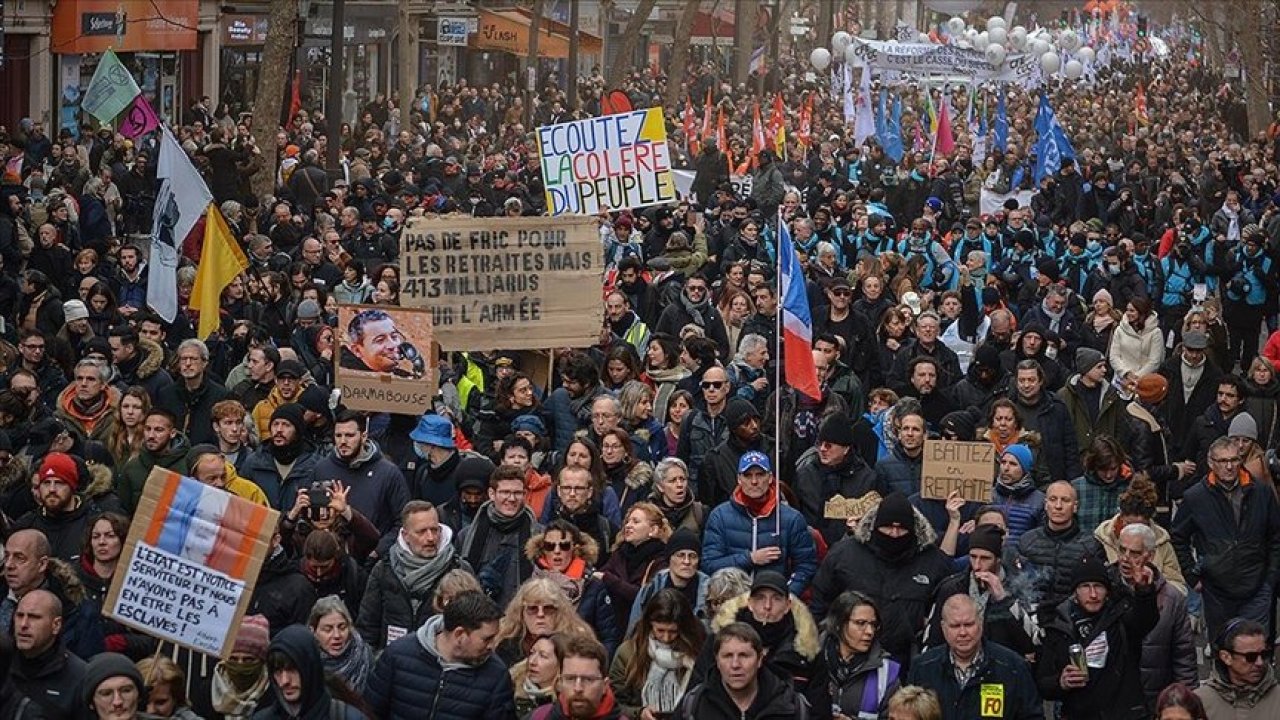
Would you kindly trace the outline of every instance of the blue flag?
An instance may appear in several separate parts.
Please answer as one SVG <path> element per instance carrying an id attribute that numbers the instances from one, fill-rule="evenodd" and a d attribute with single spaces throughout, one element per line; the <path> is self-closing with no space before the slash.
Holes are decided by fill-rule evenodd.
<path id="1" fill-rule="evenodd" d="M 1074 163 L 1076 156 L 1074 150 L 1063 129 L 1056 119 L 1054 112 L 1050 105 L 1046 94 L 1042 94 L 1035 122 L 1035 127 L 1039 135 L 1036 147 L 1036 161 L 1034 171 L 1034 180 L 1038 185 L 1046 175 L 1056 173 L 1063 164 Z"/>
<path id="2" fill-rule="evenodd" d="M 1008 136 L 1009 131 L 1006 104 L 1006 93 L 1002 87 L 999 95 L 994 126 L 994 130 L 993 149 L 1003 153 L 1007 150 Z"/>
<path id="3" fill-rule="evenodd" d="M 895 97 L 892 115 L 888 121 L 887 134 L 887 142 L 884 148 L 886 154 L 896 163 L 900 163 L 904 155 L 904 150 L 901 126 L 902 104 L 901 97 Z"/>

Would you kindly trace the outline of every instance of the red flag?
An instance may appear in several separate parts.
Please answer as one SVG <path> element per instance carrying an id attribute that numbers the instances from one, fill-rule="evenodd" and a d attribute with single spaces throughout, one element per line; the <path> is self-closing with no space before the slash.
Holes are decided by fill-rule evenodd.
<path id="1" fill-rule="evenodd" d="M 936 152 L 944 156 L 950 156 L 955 148 L 955 142 L 949 117 L 949 102 L 945 95 L 940 103 L 938 126 L 935 140 Z"/>
<path id="2" fill-rule="evenodd" d="M 710 88 L 707 91 L 704 107 L 701 134 L 701 139 L 704 141 L 710 138 L 713 130 L 712 117 L 713 108 L 712 101 L 712 92 Z"/>
<path id="3" fill-rule="evenodd" d="M 753 104 L 752 141 L 750 155 L 753 160 L 767 147 L 761 116 L 760 107 L 758 101 Z"/>
<path id="4" fill-rule="evenodd" d="M 690 98 L 686 98 L 686 106 L 684 111 L 683 124 L 683 130 L 686 141 L 686 149 L 692 154 L 696 155 L 699 151 L 697 139 L 695 135 L 695 118 Z"/>
<path id="5" fill-rule="evenodd" d="M 1135 115 L 1139 123 L 1143 125 L 1148 125 L 1149 121 L 1145 91 L 1143 84 L 1139 82 L 1136 89 L 1135 98 Z"/>
<path id="6" fill-rule="evenodd" d="M 295 70 L 295 74 L 292 83 L 290 106 L 289 113 L 286 125 L 286 130 L 293 131 L 295 119 L 302 107 L 301 96 L 301 70 Z"/>
<path id="7" fill-rule="evenodd" d="M 776 146 L 778 133 L 783 130 L 785 123 L 785 107 L 780 94 L 774 96 L 773 108 L 766 132 L 766 145 L 770 147 Z"/>
<path id="8" fill-rule="evenodd" d="M 632 104 L 627 94 L 620 90 L 614 90 L 607 94 L 602 99 L 602 113 L 606 115 L 620 114 L 632 111 Z"/>
<path id="9" fill-rule="evenodd" d="M 732 152 L 728 143 L 727 134 L 725 126 L 725 117 L 723 108 L 721 108 L 718 114 L 716 133 L 717 144 L 726 157 L 728 165 L 728 170 L 731 175 L 733 172 L 733 161 Z"/>
<path id="10" fill-rule="evenodd" d="M 813 100 L 812 94 L 808 94 L 800 111 L 798 124 L 797 137 L 802 146 L 807 147 L 811 146 L 812 136 L 812 122 Z"/>

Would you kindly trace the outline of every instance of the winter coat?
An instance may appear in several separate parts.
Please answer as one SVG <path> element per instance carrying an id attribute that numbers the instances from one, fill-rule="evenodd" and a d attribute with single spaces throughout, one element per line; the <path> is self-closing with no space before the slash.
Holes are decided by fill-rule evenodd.
<path id="1" fill-rule="evenodd" d="M 1225 673 L 1216 662 L 1209 680 L 1194 692 L 1201 699 L 1207 717 L 1215 720 L 1219 718 L 1239 720 L 1267 720 L 1280 716 L 1280 689 L 1273 669 L 1268 669 L 1263 679 L 1257 685 L 1243 688 L 1232 685 L 1221 676 Z"/>
<path id="2" fill-rule="evenodd" d="M 239 473 L 244 478 L 251 481 L 262 490 L 271 506 L 282 512 L 287 512 L 292 509 L 296 501 L 297 493 L 309 491 L 312 481 L 321 478 L 314 473 L 319 458 L 314 452 L 304 451 L 294 460 L 287 477 L 281 479 L 274 458 L 266 446 L 257 449 L 248 457 Z"/>
<path id="3" fill-rule="evenodd" d="M 721 359 L 726 360 L 732 357 L 723 319 L 714 304 L 710 304 L 701 313 L 704 323 L 702 327 L 707 338 L 715 342 Z M 655 333 L 665 333 L 679 338 L 681 329 L 688 324 L 694 324 L 694 318 L 678 299 L 665 308 L 659 318 L 657 324 L 653 329 Z"/>
<path id="4" fill-rule="evenodd" d="M 658 571 L 650 581 L 641 588 L 633 603 L 625 630 L 629 636 L 638 621 L 646 603 L 662 590 L 673 586 L 668 569 Z M 706 594 L 710 579 L 707 574 L 699 571 L 696 577 L 690 582 L 696 584 L 696 601 L 692 608 L 696 617 L 706 620 Z"/>
<path id="5" fill-rule="evenodd" d="M 216 444 L 218 440 L 213 429 L 212 409 L 215 404 L 230 397 L 230 392 L 226 387 L 206 375 L 200 386 L 194 391 L 189 390 L 184 382 L 175 382 L 162 389 L 156 399 L 157 406 L 170 412 L 177 418 L 179 430 L 188 438 L 192 445 L 203 444 Z"/>
<path id="6" fill-rule="evenodd" d="M 771 462 L 775 462 L 774 454 L 775 444 L 772 439 L 762 434 L 752 444 L 745 444 L 725 426 L 723 431 L 724 439 L 713 447 L 702 459 L 700 470 L 695 475 L 699 500 L 707 507 L 714 507 L 728 500 L 738 486 L 737 474 L 738 461 L 747 451 L 759 451 L 769 457 Z M 706 431 L 704 424 L 691 422 L 689 428 L 701 433 Z M 703 422 L 711 419 L 707 416 L 692 412 L 691 415 L 700 415 Z M 724 421 L 717 417 L 718 424 L 724 427 Z M 690 443 L 692 451 L 693 440 L 691 436 Z"/>
<path id="7" fill-rule="evenodd" d="M 937 693 L 943 720 L 967 720 L 974 718 L 994 716 L 983 710 L 991 688 L 998 688 L 1003 702 L 1001 717 L 1016 720 L 1040 720 L 1044 717 L 1043 706 L 1030 667 L 1020 654 L 984 637 L 980 652 L 981 658 L 971 677 L 963 687 L 958 686 L 949 648 L 945 644 L 925 652 L 912 663 L 905 684 L 927 687 Z"/>
<path id="8" fill-rule="evenodd" d="M 814 541 L 801 513 L 787 505 L 781 504 L 762 517 L 755 517 L 734 498 L 714 508 L 708 518 L 703 538 L 701 569 L 711 575 L 722 568 L 735 567 L 749 573 L 767 570 L 776 571 L 787 577 L 792 594 L 800 595 L 807 588 L 817 569 L 817 553 Z M 755 566 L 749 558 L 752 550 L 778 546 L 782 552 L 778 560 L 766 566 Z"/>
<path id="9" fill-rule="evenodd" d="M 1217 385 L 1224 372 L 1210 359 L 1205 360 L 1201 375 L 1188 400 L 1186 398 L 1181 367 L 1182 363 L 1181 356 L 1175 353 L 1167 359 L 1158 371 L 1168 382 L 1168 392 L 1163 405 L 1164 415 L 1168 422 L 1169 436 L 1174 443 L 1173 447 L 1181 447 L 1182 442 L 1194 420 L 1203 414 L 1216 399 Z"/>
<path id="10" fill-rule="evenodd" d="M 1010 397 L 1018 412 L 1023 429 L 1040 433 L 1042 441 L 1042 456 L 1051 481 L 1068 480 L 1079 476 L 1082 472 L 1075 428 L 1065 405 L 1056 397 L 1045 390 L 1034 405 L 1030 405 L 1015 391 Z"/>
<path id="11" fill-rule="evenodd" d="M 1155 588 L 1151 587 L 1131 593 L 1115 589 L 1095 618 L 1089 635 L 1081 637 L 1071 615 L 1074 598 L 1066 599 L 1056 607 L 1052 619 L 1045 628 L 1044 640 L 1037 654 L 1036 680 L 1043 698 L 1062 702 L 1063 716 L 1075 720 L 1147 720 L 1150 716 L 1141 680 L 1142 640 L 1157 623 L 1158 613 Z M 1090 669 L 1087 687 L 1065 691 L 1060 684 L 1062 669 L 1070 662 L 1069 647 L 1074 644 L 1086 647 L 1104 631 L 1107 635 L 1108 649 L 1103 667 Z"/>
<path id="12" fill-rule="evenodd" d="M 384 557 L 377 562 L 370 573 L 356 618 L 355 628 L 370 647 L 376 650 L 389 646 L 388 636 L 394 635 L 393 640 L 419 628 L 435 613 L 433 605 L 434 587 L 422 597 L 415 597 L 399 578 L 392 567 L 388 558 Z M 471 566 L 456 553 L 449 570 L 461 568 L 473 573 Z"/>
<path id="13" fill-rule="evenodd" d="M 1033 486 L 1014 490 L 1001 483 L 995 482 L 993 488 L 991 504 L 1001 509 L 1006 514 L 1007 531 L 1005 541 L 1007 547 L 1013 547 L 1025 532 L 1042 525 L 1045 494 Z"/>
<path id="14" fill-rule="evenodd" d="M 35 657 L 28 658 L 19 653 L 13 653 L 10 672 L 16 689 L 30 699 L 32 704 L 38 707 L 46 718 L 74 718 L 79 704 L 79 689 L 86 670 L 86 663 L 59 643 L 55 643 L 49 650 Z"/>
<path id="15" fill-rule="evenodd" d="M 758 688 L 756 698 L 746 711 L 742 711 L 729 697 L 718 672 L 710 673 L 704 682 L 688 691 L 672 716 L 670 720 L 805 720 L 817 717 L 803 696 L 790 684 L 770 671 L 767 665 L 760 670 L 757 680 Z"/>
<path id="16" fill-rule="evenodd" d="M 833 545 L 848 534 L 844 519 L 829 519 L 825 517 L 825 502 L 837 494 L 849 499 L 861 498 L 869 492 L 876 491 L 883 495 L 888 493 L 877 484 L 876 472 L 865 464 L 859 455 L 851 450 L 842 464 L 836 467 L 827 467 L 820 462 L 816 448 L 810 448 L 800 457 L 791 486 L 798 499 L 800 509 L 809 525 L 819 530 L 828 545 Z"/>
<path id="17" fill-rule="evenodd" d="M 109 386 L 105 389 L 106 399 L 104 406 L 92 415 L 88 415 L 77 409 L 73 402 L 76 395 L 76 389 L 74 383 L 69 384 L 63 379 L 66 388 L 57 394 L 54 414 L 68 424 L 81 438 L 105 443 L 114 433 L 118 419 L 117 410 L 121 394 L 119 390 Z M 58 372 L 57 377 L 62 379 L 62 373 Z"/>
<path id="18" fill-rule="evenodd" d="M 1155 578 L 1158 619 L 1156 625 L 1143 638 L 1140 669 L 1143 688 L 1152 707 L 1162 689 L 1175 682 L 1180 682 L 1189 687 L 1197 686 L 1199 679 L 1195 634 L 1191 627 L 1186 595 L 1163 577 L 1157 569 Z"/>
<path id="19" fill-rule="evenodd" d="M 942 610 L 947 600 L 956 595 L 967 595 L 976 599 L 986 597 L 982 612 L 983 634 L 984 639 L 1024 655 L 1034 652 L 1035 644 L 1039 641 L 1040 631 L 1034 605 L 1030 598 L 1019 596 L 1024 586 L 1012 581 L 1013 575 L 1001 567 L 1000 578 L 1006 593 L 1003 599 L 996 601 L 987 589 L 979 589 L 971 569 L 956 573 L 944 579 L 937 587 L 923 640 L 923 648 L 945 647 L 946 643 L 942 630 Z"/>
<path id="20" fill-rule="evenodd" d="M 1152 564 L 1160 573 L 1162 580 L 1184 595 L 1187 593 L 1187 584 L 1168 531 L 1158 524 L 1148 525 L 1156 536 L 1156 545 Z M 1119 538 L 1115 527 L 1118 515 L 1104 521 L 1098 525 L 1093 534 L 1105 552 L 1107 562 L 1113 564 L 1119 561 L 1120 549 Z"/>
<path id="21" fill-rule="evenodd" d="M 139 338 L 134 357 L 122 363 L 115 364 L 118 374 L 113 384 L 119 391 L 124 392 L 130 387 L 136 385 L 144 387 L 154 404 L 160 395 L 161 391 L 173 383 L 173 379 L 164 368 L 165 350 L 161 345 L 145 338 Z"/>
<path id="22" fill-rule="evenodd" d="M 1047 622 L 1058 605 L 1072 593 L 1071 574 L 1083 558 L 1090 555 L 1101 561 L 1105 560 L 1105 554 L 1099 544 L 1088 531 L 1083 529 L 1074 520 L 1068 528 L 1061 530 L 1053 530 L 1046 524 L 1028 531 L 1020 537 L 1016 547 L 1018 565 L 1023 573 L 1032 573 L 1029 577 L 1039 594 L 1040 603 L 1037 609 L 1042 623 Z"/>
<path id="23" fill-rule="evenodd" d="M 856 590 L 874 598 L 881 610 L 879 639 L 887 652 L 898 658 L 909 658 L 918 644 L 937 587 L 951 572 L 950 560 L 935 545 L 936 535 L 923 514 L 913 508 L 915 547 L 903 558 L 887 558 L 872 543 L 878 505 L 867 510 L 853 535 L 842 540 L 829 550 L 815 578 L 811 608 L 818 617 L 822 617 L 832 602 L 845 591 Z"/>
<path id="24" fill-rule="evenodd" d="M 602 579 L 610 597 L 610 601 L 615 613 L 616 625 L 623 628 L 629 620 L 630 610 L 641 588 L 646 585 L 651 577 L 666 564 L 665 542 L 658 538 L 652 538 L 639 545 L 627 547 L 625 542 L 616 547 L 607 560 L 598 570 L 604 575 Z M 633 569 L 629 568 L 627 561 L 627 554 L 636 554 L 637 559 L 642 561 Z M 650 557 L 647 561 L 643 561 L 646 555 Z"/>
<path id="25" fill-rule="evenodd" d="M 553 449 L 561 454 L 566 450 L 578 431 L 590 426 L 591 408 L 595 398 L 607 392 L 598 382 L 595 387 L 591 388 L 581 396 L 575 398 L 569 395 L 568 391 L 562 387 L 555 389 L 548 397 L 544 407 L 545 416 L 549 417 L 553 441 Z"/>
<path id="26" fill-rule="evenodd" d="M 190 446 L 185 437 L 179 434 L 172 439 L 167 447 L 160 451 L 153 452 L 143 447 L 138 455 L 127 461 L 119 471 L 116 486 L 120 501 L 128 515 L 132 515 L 136 508 L 151 470 L 157 466 L 184 475 L 188 473 L 187 456 Z"/>
<path id="27" fill-rule="evenodd" d="M 326 684 L 325 670 L 314 637 L 306 625 L 295 625 L 282 629 L 269 644 L 269 653 L 281 653 L 288 658 L 299 673 L 301 692 L 296 713 L 286 708 L 274 681 L 268 695 L 273 698 L 273 705 L 254 713 L 253 720 L 364 720 L 364 715 L 353 706 L 333 698 Z"/>
<path id="28" fill-rule="evenodd" d="M 1264 449 L 1276 449 L 1280 444 L 1280 412 L 1277 412 L 1277 403 L 1280 399 L 1280 381 L 1274 380 L 1266 386 L 1259 386 L 1249 378 L 1245 378 L 1245 409 L 1256 421 L 1258 428 L 1258 441 Z"/>
<path id="29" fill-rule="evenodd" d="M 873 642 L 871 647 L 856 666 L 844 667 L 856 660 L 857 656 L 851 657 L 847 663 L 840 655 L 840 642 L 828 632 L 823 637 L 823 655 L 830 675 L 833 709 L 850 718 L 879 717 L 886 709 L 888 701 L 901 685 L 901 664 L 889 657 L 878 642 Z"/>
<path id="30" fill-rule="evenodd" d="M 398 526 L 400 512 L 410 499 L 405 479 L 396 465 L 384 458 L 377 444 L 368 440 L 360 453 L 350 461 L 337 457 L 336 450 L 316 463 L 314 474 L 316 478 L 340 480 L 348 489 L 348 502 L 355 509 L 359 511 L 385 536 Z"/>
<path id="31" fill-rule="evenodd" d="M 1118 439 L 1123 420 L 1125 403 L 1114 389 L 1104 380 L 1100 390 L 1101 407 L 1091 417 L 1081 386 L 1081 376 L 1078 374 L 1071 377 L 1067 384 L 1055 394 L 1064 404 L 1074 430 L 1077 447 L 1083 449 L 1088 448 L 1096 436 L 1105 435 Z"/>
<path id="32" fill-rule="evenodd" d="M 305 624 L 316 599 L 315 591 L 310 582 L 287 553 L 281 549 L 268 557 L 262 566 L 252 597 L 248 613 L 266 616 L 274 635 L 291 624 Z"/>
<path id="33" fill-rule="evenodd" d="M 1256 482 L 1242 469 L 1239 492 L 1244 493 L 1239 522 L 1235 518 L 1228 495 L 1212 475 L 1188 489 L 1171 527 L 1170 536 L 1188 586 L 1203 582 L 1203 592 L 1231 599 L 1244 600 L 1272 593 L 1280 576 L 1280 507 L 1272 490 Z"/>
<path id="34" fill-rule="evenodd" d="M 1110 366 L 1117 377 L 1123 378 L 1131 375 L 1136 378 L 1157 371 L 1164 360 L 1165 354 L 1164 340 L 1157 315 L 1153 310 L 1144 321 L 1143 331 L 1134 330 L 1127 317 L 1123 317 L 1111 336 L 1110 348 L 1106 350 Z"/>
<path id="35" fill-rule="evenodd" d="M 709 485 L 711 480 L 701 478 L 701 472 L 705 460 L 715 448 L 725 442 L 730 435 L 723 413 L 713 416 L 701 409 L 694 409 L 685 415 L 680 428 L 676 456 L 687 462 L 691 492 L 695 492 L 704 505 L 711 505 L 710 499 L 716 497 Z M 734 475 L 736 479 L 736 463 Z"/>
<path id="36" fill-rule="evenodd" d="M 441 656 L 437 644 L 437 634 L 443 631 L 443 616 L 435 616 L 419 629 L 391 643 L 375 664 L 364 696 L 375 717 L 387 719 L 459 720 L 464 719 L 515 720 L 516 715 L 512 680 L 504 663 L 493 654 L 477 666 L 449 661 Z"/>
<path id="37" fill-rule="evenodd" d="M 43 533 L 48 540 L 52 555 L 74 565 L 78 564 L 84 542 L 86 528 L 103 512 L 121 513 L 123 509 L 112 487 L 112 478 L 109 468 L 94 465 L 90 471 L 90 477 L 83 480 L 85 486 L 76 499 L 72 510 L 51 515 L 43 506 L 32 510 L 15 520 L 9 530 L 34 529 Z"/>
<path id="38" fill-rule="evenodd" d="M 919 491 L 920 487 L 923 455 L 913 458 L 905 454 L 900 447 L 895 443 L 888 456 L 880 459 L 875 465 L 876 485 L 885 494 L 896 491 L 909 496 Z"/>

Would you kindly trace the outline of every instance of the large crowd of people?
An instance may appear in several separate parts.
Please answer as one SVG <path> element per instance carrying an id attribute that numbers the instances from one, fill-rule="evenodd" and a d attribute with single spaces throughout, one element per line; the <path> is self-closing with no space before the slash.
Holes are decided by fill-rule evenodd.
<path id="1" fill-rule="evenodd" d="M 1171 41 L 1172 55 L 1100 62 L 1087 84 L 1052 80 L 1044 88 L 1077 154 L 1036 182 L 1036 91 L 1007 87 L 1007 143 L 988 136 L 996 88 L 899 83 L 906 151 L 898 162 L 875 136 L 858 144 L 841 105 L 790 56 L 770 66 L 765 94 L 727 82 L 713 63 L 692 67 L 667 118 L 672 160 L 695 174 L 690 196 L 664 206 L 601 214 L 604 324 L 594 347 L 555 349 L 554 373 L 542 383 L 529 355 L 494 346 L 441 356 L 440 392 L 420 416 L 353 412 L 333 390 L 335 351 L 365 342 L 359 327 L 337 327 L 338 304 L 399 305 L 401 235 L 409 219 L 454 214 L 511 219 L 546 214 L 539 162 L 521 95 L 502 83 L 425 88 L 404 128 L 393 99 L 378 97 L 331 139 L 322 112 L 303 110 L 278 132 L 276 167 L 240 121 L 198 100 L 173 129 L 208 185 L 250 265 L 223 290 L 218 330 L 204 338 L 187 307 L 170 323 L 149 308 L 147 258 L 155 209 L 157 142 L 94 126 L 56 133 L 29 119 L 0 134 L 0 393 L 0 493 L 6 593 L 0 603 L 0 718 L 355 718 L 691 720 L 695 718 L 1189 720 L 1280 717 L 1280 691 L 1272 661 L 1280 564 L 1280 510 L 1274 481 L 1280 433 L 1280 130 L 1251 135 L 1241 127 L 1239 87 Z M 220 659 L 157 639 L 102 612 L 150 471 L 164 467 L 281 513 L 232 652 Z M 782 383 L 778 254 L 795 252 L 810 310 L 818 398 Z M 921 496 L 925 440 L 986 442 L 995 448 L 988 501 Z M 599 114 L 607 88 L 597 70 L 566 93 L 547 77 L 533 107 L 534 127 Z M 751 149 L 753 103 L 769 108 L 777 93 L 789 109 L 783 151 Z M 985 119 L 957 125 L 954 153 L 932 152 L 926 106 Z M 639 68 L 619 88 L 636 108 L 662 103 L 667 77 Z M 711 95 L 725 138 L 686 137 L 681 113 Z M 187 257 L 177 272 L 177 295 L 186 306 L 198 271 Z M 341 172 L 325 171 L 328 142 L 340 142 Z M 275 174 L 271 195 L 250 191 L 255 173 Z M 983 195 L 1009 199 L 983 211 Z"/>

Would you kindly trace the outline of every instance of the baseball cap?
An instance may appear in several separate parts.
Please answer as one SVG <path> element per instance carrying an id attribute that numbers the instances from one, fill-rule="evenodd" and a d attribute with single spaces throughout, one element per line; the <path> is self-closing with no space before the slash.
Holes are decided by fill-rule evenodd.
<path id="1" fill-rule="evenodd" d="M 771 589 L 785 596 L 789 596 L 789 589 L 785 578 L 781 573 L 774 571 L 768 570 L 756 573 L 751 585 L 750 592 L 752 594 L 763 589 Z"/>
<path id="2" fill-rule="evenodd" d="M 300 379 L 306 374 L 306 370 L 301 363 L 295 360 L 289 359 L 281 362 L 275 374 L 277 378 L 287 378 Z"/>
<path id="3" fill-rule="evenodd" d="M 750 451 L 741 456 L 738 465 L 738 473 L 741 474 L 754 467 L 758 467 L 768 472 L 772 472 L 771 463 L 767 455 L 758 451 Z"/>

